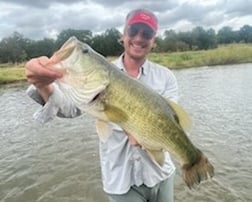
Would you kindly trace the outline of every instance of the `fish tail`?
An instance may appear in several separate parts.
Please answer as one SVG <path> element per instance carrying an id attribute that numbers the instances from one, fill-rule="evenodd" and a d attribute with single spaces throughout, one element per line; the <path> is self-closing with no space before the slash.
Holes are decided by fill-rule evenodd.
<path id="1" fill-rule="evenodd" d="M 206 180 L 209 178 L 212 178 L 214 175 L 214 168 L 207 158 L 203 153 L 201 153 L 198 159 L 195 163 L 188 165 L 190 164 L 186 164 L 182 166 L 183 178 L 185 182 L 190 189 L 194 187 L 195 184 L 199 184 L 201 181 Z"/>

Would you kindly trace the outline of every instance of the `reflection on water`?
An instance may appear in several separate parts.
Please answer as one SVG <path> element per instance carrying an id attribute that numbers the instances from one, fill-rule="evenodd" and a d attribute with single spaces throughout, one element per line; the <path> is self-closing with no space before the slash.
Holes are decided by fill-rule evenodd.
<path id="1" fill-rule="evenodd" d="M 89 115 L 84 115 L 75 119 L 56 119 L 44 127 L 34 122 L 31 115 L 40 107 L 25 95 L 25 87 L 0 88 L 0 202 L 71 202 L 86 201 L 90 202 L 107 201 L 102 189 L 98 150 L 98 140 L 94 128 L 94 121 Z M 207 155 L 215 166 L 216 176 L 210 181 L 204 183 L 194 190 L 189 190 L 185 185 L 180 176 L 180 169 L 177 169 L 175 188 L 175 201 L 185 201 L 189 202 L 200 201 L 246 202 L 252 200 L 252 177 L 251 173 L 252 157 L 251 153 L 252 143 L 251 139 L 252 129 L 252 64 L 224 66 L 211 68 L 203 67 L 174 71 L 178 80 L 180 91 L 181 103 L 192 117 L 194 124 L 189 136 Z"/>

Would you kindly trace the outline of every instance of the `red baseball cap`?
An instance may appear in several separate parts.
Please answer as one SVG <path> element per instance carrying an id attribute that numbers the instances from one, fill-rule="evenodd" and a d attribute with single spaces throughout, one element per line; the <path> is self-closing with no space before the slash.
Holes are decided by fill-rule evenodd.
<path id="1" fill-rule="evenodd" d="M 137 23 L 143 23 L 150 27 L 154 32 L 157 32 L 158 27 L 157 23 L 158 25 L 157 19 L 155 15 L 149 11 L 138 9 L 140 10 L 136 10 L 129 13 L 126 20 L 126 25 L 131 25 Z"/>

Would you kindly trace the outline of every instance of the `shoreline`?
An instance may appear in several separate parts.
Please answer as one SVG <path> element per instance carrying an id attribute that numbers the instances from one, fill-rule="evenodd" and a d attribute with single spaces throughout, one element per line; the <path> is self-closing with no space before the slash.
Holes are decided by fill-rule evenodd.
<path id="1" fill-rule="evenodd" d="M 180 69 L 193 68 L 198 67 L 198 68 L 207 66 L 212 67 L 220 65 L 228 65 L 239 64 L 252 63 L 252 44 L 229 44 L 227 45 L 222 45 L 215 49 L 204 50 L 194 51 L 176 52 L 168 53 L 157 53 L 153 52 L 149 54 L 148 59 L 159 64 L 167 67 L 172 70 Z M 13 83 L 24 82 L 26 81 L 24 63 L 18 64 L 0 64 L 0 86 L 1 86 Z M 111 61 L 118 57 L 113 56 L 106 58 Z"/>
<path id="2" fill-rule="evenodd" d="M 21 79 L 5 80 L 1 80 L 0 78 L 0 88 L 9 87 L 18 87 L 22 86 L 29 85 L 26 78 L 20 78 Z M 251 62 L 235 63 L 223 64 L 207 65 L 199 66 L 183 67 L 169 67 L 170 70 L 180 70 L 192 68 L 199 68 L 210 67 L 214 68 L 216 66 L 224 66 L 244 64 L 248 64 L 251 63 L 252 65 L 252 60 Z M 0 68 L 0 72 L 1 74 L 1 70 Z M 11 68 L 10 66 L 9 68 Z M 25 77 L 25 75 L 23 76 Z"/>

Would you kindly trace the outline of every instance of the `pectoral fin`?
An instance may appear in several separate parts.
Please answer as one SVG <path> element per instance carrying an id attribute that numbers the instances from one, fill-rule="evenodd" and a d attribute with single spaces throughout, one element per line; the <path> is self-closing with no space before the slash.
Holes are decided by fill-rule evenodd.
<path id="1" fill-rule="evenodd" d="M 111 125 L 104 121 L 100 120 L 97 119 L 96 122 L 96 130 L 99 137 L 102 142 L 106 142 L 109 137 L 112 133 L 112 129 Z"/>
<path id="2" fill-rule="evenodd" d="M 146 149 L 146 151 L 152 160 L 157 163 L 161 166 L 165 165 L 164 164 L 165 158 L 164 152 L 161 150 L 152 150 Z"/>
<path id="3" fill-rule="evenodd" d="M 108 138 L 112 133 L 113 126 L 110 124 L 107 123 L 110 122 L 112 122 L 120 125 L 120 123 L 125 122 L 128 118 L 126 114 L 120 109 L 111 105 L 105 105 L 104 108 L 105 120 L 109 121 L 108 122 L 102 120 L 97 119 L 96 122 L 96 130 L 100 139 L 102 142 L 106 142 Z"/>
<path id="4" fill-rule="evenodd" d="M 185 131 L 188 131 L 190 128 L 192 124 L 192 122 L 186 111 L 180 106 L 174 102 L 170 100 L 167 100 L 167 101 L 169 105 L 174 111 L 176 114 L 175 120 L 176 120 Z"/>

